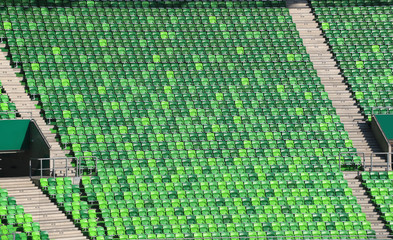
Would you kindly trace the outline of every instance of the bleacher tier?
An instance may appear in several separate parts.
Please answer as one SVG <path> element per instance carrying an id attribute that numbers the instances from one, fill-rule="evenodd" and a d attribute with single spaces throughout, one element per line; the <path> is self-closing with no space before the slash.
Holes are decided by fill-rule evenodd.
<path id="1" fill-rule="evenodd" d="M 315 236 L 323 238 L 356 237 L 374 234 L 340 170 L 339 157 L 349 170 L 361 160 L 347 152 L 356 152 L 311 63 L 284 1 L 186 1 L 182 2 L 134 1 L 47 1 L 49 7 L 33 5 L 33 0 L 0 2 L 1 22 L 0 37 L 6 38 L 13 64 L 22 65 L 28 92 L 31 97 L 40 101 L 46 120 L 57 127 L 61 143 L 76 156 L 98 157 L 97 176 L 83 176 L 81 186 L 75 185 L 67 178 L 41 180 L 41 186 L 85 234 L 96 239 L 147 239 L 288 236 Z M 94 170 L 94 161 L 87 160 L 82 164 Z"/>

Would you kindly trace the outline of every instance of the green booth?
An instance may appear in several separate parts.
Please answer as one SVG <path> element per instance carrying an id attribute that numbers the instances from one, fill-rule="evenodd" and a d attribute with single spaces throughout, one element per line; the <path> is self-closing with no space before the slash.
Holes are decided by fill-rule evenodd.
<path id="1" fill-rule="evenodd" d="M 0 176 L 5 177 L 29 176 L 30 172 L 29 160 L 33 158 L 49 158 L 50 146 L 34 120 L 19 119 L 21 120 L 0 120 Z"/>

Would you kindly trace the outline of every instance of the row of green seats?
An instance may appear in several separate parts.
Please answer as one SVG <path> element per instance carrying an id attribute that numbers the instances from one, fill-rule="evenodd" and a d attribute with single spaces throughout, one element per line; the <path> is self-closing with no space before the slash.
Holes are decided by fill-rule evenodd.
<path id="1" fill-rule="evenodd" d="M 393 51 L 393 47 L 391 46 L 381 45 L 383 46 L 377 45 L 371 45 L 367 46 L 359 45 L 343 45 L 343 39 L 339 39 L 341 40 L 333 43 L 336 43 L 332 46 L 332 50 L 345 56 L 353 56 L 361 58 L 376 57 L 381 57 L 381 53 L 384 56 L 389 56 Z"/>
<path id="2" fill-rule="evenodd" d="M 232 186 L 232 190 L 225 189 L 215 190 L 191 190 L 191 184 L 185 184 L 175 183 L 171 189 L 177 190 L 179 191 L 165 191 L 165 184 L 138 184 L 136 188 L 147 189 L 145 192 L 118 192 L 115 194 L 118 199 L 132 200 L 151 199 L 158 200 L 157 204 L 160 204 L 159 199 L 163 200 L 167 200 L 171 198 L 187 199 L 191 199 L 196 197 L 201 198 L 211 198 L 214 196 L 219 198 L 242 197 L 271 197 L 275 196 L 280 197 L 284 196 L 291 197 L 297 197 L 301 196 L 305 197 L 314 196 L 324 197 L 329 196 L 349 196 L 353 193 L 350 188 L 340 189 L 314 189 L 316 188 L 293 189 L 289 188 L 285 189 L 281 189 L 277 188 L 273 189 L 267 184 L 268 189 L 264 190 L 251 188 L 247 190 L 243 189 L 235 189 L 234 183 Z M 91 201 L 93 201 L 98 195 L 107 194 L 102 192 L 95 193 L 92 187 L 88 187 L 88 194 Z M 152 191 L 147 191 L 149 186 L 152 186 Z M 249 181 L 244 184 L 247 186 L 251 185 Z M 158 192 L 155 187 L 163 192 Z M 254 188 L 261 187 L 260 184 Z"/>
<path id="3" fill-rule="evenodd" d="M 121 218 L 106 218 L 105 221 L 106 227 L 109 231 L 115 227 L 118 228 L 126 227 L 129 231 L 135 230 L 134 231 L 139 234 L 147 232 L 162 233 L 170 234 L 171 233 L 190 233 L 207 232 L 207 230 L 210 232 L 242 232 L 246 230 L 248 232 L 263 230 L 268 231 L 270 229 L 274 231 L 286 231 L 290 230 L 295 231 L 304 230 L 302 231 L 313 230 L 371 230 L 371 226 L 357 222 L 345 222 L 344 224 L 341 222 L 316 222 L 282 223 L 273 223 L 269 224 L 263 223 L 226 223 L 217 224 L 213 223 L 207 224 L 186 224 L 182 225 L 178 224 L 169 225 L 141 226 L 130 226 L 128 221 L 125 221 Z M 92 227 L 96 227 L 99 225 L 93 220 L 89 221 L 84 219 L 80 224 L 85 229 Z"/>
<path id="4" fill-rule="evenodd" d="M 289 135 L 293 136 L 295 140 L 300 138 L 295 136 L 302 136 L 302 140 L 307 138 L 303 138 L 304 133 L 297 133 L 293 130 L 304 130 L 306 132 L 314 132 L 310 124 L 318 124 L 321 129 L 326 128 L 326 123 L 329 129 L 335 126 L 337 130 L 343 126 L 339 123 L 340 119 L 337 115 L 311 116 L 264 116 L 262 115 L 256 116 L 249 110 L 245 111 L 240 108 L 238 115 L 231 116 L 230 112 L 223 110 L 226 116 L 203 116 L 184 117 L 180 116 L 174 117 L 165 112 L 168 116 L 148 116 L 147 114 L 152 115 L 153 111 L 132 111 L 133 114 L 141 114 L 140 119 L 150 117 L 151 121 L 158 124 L 154 126 L 149 125 L 145 126 L 134 126 L 134 120 L 115 118 L 104 119 L 103 117 L 99 118 L 65 119 L 62 121 L 58 120 L 58 124 L 61 129 L 72 127 L 84 127 L 88 133 L 92 127 L 94 133 L 98 135 L 103 134 L 111 134 L 111 127 L 119 127 L 119 132 L 113 134 L 123 136 L 129 134 L 134 134 L 130 136 L 135 142 L 148 142 L 148 136 L 171 141 L 171 139 L 178 141 L 192 139 L 193 141 L 199 139 L 207 141 L 207 133 L 200 131 L 193 133 L 187 133 L 187 128 L 181 127 L 182 133 L 177 132 L 173 133 L 167 130 L 171 126 L 175 126 L 175 119 L 184 119 L 184 123 L 188 123 L 187 125 L 195 124 L 199 130 L 205 125 L 212 124 L 223 126 L 224 130 L 229 128 L 233 129 L 237 129 L 236 124 L 232 124 L 232 119 L 239 117 L 243 118 L 242 122 L 246 122 L 244 126 L 240 126 L 243 132 L 214 132 L 214 139 L 221 140 L 240 140 L 238 139 L 246 140 L 247 136 L 251 140 L 280 140 L 283 135 L 286 139 L 290 139 Z M 347 140 L 347 133 L 342 133 L 334 131 L 330 132 L 325 131 L 321 134 L 327 139 L 340 139 L 340 136 Z M 244 129 L 253 129 L 254 123 L 257 128 L 263 127 L 267 134 L 258 132 L 248 131 Z M 309 124 L 302 128 L 300 123 L 306 120 Z M 291 132 L 284 131 L 283 125 L 285 125 L 287 130 L 292 130 Z M 318 133 L 316 139 L 322 139 Z M 63 135 L 66 132 L 62 131 Z"/>
<path id="5" fill-rule="evenodd" d="M 197 59 L 190 56 L 155 55 L 145 56 L 136 55 L 136 57 L 127 55 L 123 57 L 108 55 L 94 55 L 89 57 L 68 55 L 62 56 L 28 55 L 23 54 L 18 50 L 19 55 L 25 55 L 20 58 L 22 62 L 40 63 L 39 65 L 35 64 L 34 66 L 41 67 L 43 70 L 47 63 L 65 63 L 76 70 L 78 70 L 80 66 L 84 67 L 85 66 L 89 67 L 89 63 L 99 62 L 100 67 L 112 68 L 113 62 L 118 64 L 114 66 L 119 70 L 126 69 L 127 65 L 121 65 L 122 63 L 133 62 L 139 62 L 141 67 L 144 63 L 150 63 L 155 62 L 154 68 L 158 70 L 161 62 L 163 66 L 170 63 L 172 64 L 197 63 L 206 70 L 212 69 L 216 70 L 218 69 L 223 71 L 228 70 L 232 70 L 233 66 L 230 62 L 240 62 L 246 59 L 235 54 L 219 55 L 207 55 L 193 55 L 198 57 Z M 308 62 L 299 54 L 284 54 L 278 58 L 264 55 L 260 53 L 255 52 L 255 55 L 248 55 L 247 60 L 255 62 L 265 62 L 260 65 L 264 65 L 269 69 L 273 68 L 279 70 L 296 69 L 299 67 L 304 67 L 310 70 L 312 69 L 312 64 Z M 17 54 L 14 54 L 12 61 L 17 62 Z M 272 58 L 276 58 L 278 60 L 271 64 Z M 190 69 L 194 69 L 193 65 L 187 64 Z M 244 63 L 245 67 L 250 64 Z"/>
<path id="6" fill-rule="evenodd" d="M 211 124 L 219 126 L 225 124 L 230 126 L 235 125 L 239 128 L 246 128 L 257 129 L 261 128 L 265 132 L 282 132 L 281 135 L 288 130 L 292 132 L 294 130 L 307 132 L 312 131 L 342 130 L 342 123 L 337 122 L 337 118 L 327 123 L 322 122 L 312 123 L 308 123 L 303 125 L 299 124 L 298 116 L 288 117 L 286 123 L 267 123 L 265 117 L 230 116 L 224 116 L 220 117 L 185 117 L 141 118 L 135 118 L 135 120 L 127 121 L 130 125 L 127 126 L 117 125 L 108 126 L 100 124 L 99 120 L 95 119 L 94 126 L 80 126 L 58 127 L 59 134 L 79 135 L 106 134 L 115 134 L 120 135 L 135 134 L 137 135 L 131 135 L 131 139 L 136 142 L 140 141 L 145 142 L 153 142 L 157 141 L 161 142 L 184 141 L 193 141 L 198 139 L 211 141 L 216 140 L 220 141 L 225 140 L 238 140 L 243 138 L 243 134 L 241 135 L 233 132 L 229 133 L 222 133 L 218 131 L 211 133 L 206 133 L 206 137 L 200 131 L 199 134 L 177 133 L 155 134 L 147 134 L 139 133 L 139 128 L 150 125 L 157 126 L 174 125 L 176 124 L 189 126 L 196 125 L 207 125 Z M 262 135 L 269 136 L 269 134 L 259 134 L 252 131 L 246 131 L 251 135 L 255 136 Z M 267 140 L 280 140 L 280 138 L 276 139 L 273 133 L 273 137 L 268 137 Z M 346 134 L 340 134 L 345 138 Z M 254 136 L 251 140 L 256 140 Z"/>
<path id="7" fill-rule="evenodd" d="M 178 176 L 178 179 L 174 178 L 165 182 L 159 182 L 154 183 L 152 182 L 136 184 L 137 183 L 125 184 L 94 184 L 86 186 L 86 192 L 108 192 L 115 191 L 113 192 L 130 191 L 150 191 L 150 189 L 157 190 L 161 190 L 172 191 L 177 190 L 179 191 L 184 189 L 187 190 L 191 189 L 194 190 L 215 190 L 238 189 L 250 188 L 250 185 L 256 184 L 251 189 L 259 187 L 265 187 L 273 189 L 311 188 L 345 188 L 348 183 L 344 180 L 311 180 L 303 181 L 299 180 L 295 181 L 259 181 L 256 183 L 253 182 L 257 180 L 257 175 L 255 176 L 250 174 L 250 176 L 244 175 L 241 180 L 237 177 L 238 181 L 228 176 L 221 176 L 220 178 L 206 177 L 190 177 Z M 62 188 L 56 187 L 57 193 L 65 193 L 60 189 Z M 217 179 L 213 182 L 206 182 L 209 178 L 212 180 Z"/>
<path id="8" fill-rule="evenodd" d="M 292 23 L 292 19 L 287 12 L 279 8 L 271 9 L 263 8 L 243 9 L 225 9 L 227 8 L 217 9 L 169 9 L 138 9 L 140 10 L 120 8 L 122 9 L 113 8 L 65 8 L 70 10 L 64 11 L 64 9 L 53 8 L 49 11 L 44 8 L 37 8 L 27 9 L 9 7 L 1 10 L 6 14 L 2 17 L 11 19 L 11 21 L 26 20 L 34 20 L 41 17 L 46 22 L 52 20 L 63 23 L 80 23 L 83 19 L 90 20 L 96 20 L 97 15 L 99 20 L 114 20 L 120 22 L 125 19 L 127 20 L 130 18 L 141 24 L 151 24 L 162 19 L 164 23 L 181 24 L 190 23 L 189 20 L 194 19 L 199 21 L 195 23 L 217 23 L 221 19 L 231 17 L 234 19 L 233 23 L 243 23 L 255 19 L 263 19 L 265 23 L 270 21 L 282 23 L 285 22 Z M 35 26 L 35 23 L 30 23 L 31 27 L 37 27 L 39 23 Z M 33 12 L 38 10 L 41 9 L 41 12 Z M 16 19 L 15 15 L 19 16 Z"/>
<path id="9" fill-rule="evenodd" d="M 371 0 L 342 0 L 344 1 L 338 0 L 323 0 L 319 1 L 313 0 L 311 2 L 313 6 L 320 7 L 328 7 L 332 9 L 340 10 L 345 8 L 349 8 L 349 9 L 353 8 L 353 13 L 357 14 L 362 12 L 361 6 L 362 7 L 368 6 L 373 12 L 378 13 L 387 6 L 391 5 L 391 0 L 387 0 L 379 1 L 376 2 Z"/>
<path id="10" fill-rule="evenodd" d="M 147 142 L 145 137 L 147 134 L 140 134 L 140 139 L 136 133 L 132 138 L 134 143 L 125 144 L 131 139 L 126 135 L 114 134 L 114 137 L 105 137 L 102 135 L 70 135 L 69 142 L 73 144 L 80 143 L 99 143 L 87 147 L 94 149 L 111 148 L 123 148 L 121 150 L 169 150 L 214 149 L 246 149 L 275 148 L 306 148 L 311 146 L 316 148 L 323 147 L 353 147 L 351 140 L 297 140 L 296 136 L 300 135 L 291 134 L 290 137 L 286 134 L 281 134 L 284 140 L 275 140 L 274 136 L 278 134 L 265 134 L 264 137 L 257 137 L 257 139 L 241 141 L 238 136 L 232 136 L 238 139 L 233 139 L 230 134 L 225 135 L 221 134 L 209 134 L 206 136 L 189 133 L 189 135 L 183 134 L 183 136 L 173 136 L 166 134 L 164 139 L 164 134 L 148 134 L 153 135 Z M 334 126 L 328 130 L 339 131 Z M 259 129 L 256 127 L 249 127 L 246 129 Z M 180 138 L 179 141 L 175 141 L 174 138 Z M 245 137 L 250 136 L 246 132 Z M 305 139 L 307 138 L 300 137 L 300 139 Z M 316 129 L 312 132 L 318 132 Z M 112 143 L 119 143 L 117 144 L 110 144 Z"/>
<path id="11" fill-rule="evenodd" d="M 365 213 L 307 213 L 301 214 L 303 213 L 292 214 L 288 213 L 286 214 L 263 214 L 255 215 L 257 214 L 245 215 L 209 215 L 203 216 L 205 215 L 176 216 L 144 217 L 122 217 L 121 220 L 116 217 L 112 219 L 108 220 L 109 224 L 117 220 L 122 221 L 124 225 L 129 225 L 129 223 L 136 226 L 156 225 L 167 225 L 171 223 L 176 224 L 207 224 L 216 223 L 216 224 L 229 223 L 300 223 L 304 225 L 304 222 L 308 222 L 309 226 L 316 226 L 311 223 L 320 222 L 337 222 L 337 225 L 342 225 L 342 222 L 348 221 L 352 222 L 360 222 L 365 221 Z M 110 212 L 106 211 L 103 211 L 102 215 L 106 218 L 110 218 Z M 120 201 L 117 202 L 121 205 Z"/>
<path id="12" fill-rule="evenodd" d="M 306 181 L 321 180 L 319 181 L 330 180 L 343 180 L 342 174 L 330 172 L 298 172 L 294 164 L 289 170 L 287 165 L 275 165 L 266 167 L 262 170 L 262 166 L 245 166 L 239 166 L 226 169 L 216 167 L 214 172 L 214 167 L 169 167 L 171 168 L 164 167 L 160 168 L 154 167 L 146 167 L 142 168 L 138 167 L 130 168 L 127 177 L 119 175 L 110 175 L 83 177 L 82 181 L 86 184 L 116 184 L 137 183 L 186 182 L 188 181 L 195 182 L 201 177 L 210 181 L 217 178 L 218 182 L 224 181 L 227 182 L 232 180 L 237 181 L 241 180 L 246 181 L 251 177 L 262 181 L 269 180 L 275 180 L 279 181 L 284 180 L 291 180 L 296 181 L 301 180 Z M 261 172 L 266 169 L 269 171 L 271 166 L 272 171 L 274 166 L 278 172 L 279 171 L 292 170 L 292 172 L 286 172 L 282 173 L 276 172 L 270 172 L 265 173 Z M 62 187 L 61 184 L 55 187 Z M 218 168 L 222 171 L 217 172 Z M 219 173 L 224 171 L 228 173 Z"/>
<path id="13" fill-rule="evenodd" d="M 331 180 L 335 179 L 342 180 L 342 176 L 338 172 L 338 164 L 331 164 L 337 159 L 333 157 L 328 158 L 324 157 L 297 157 L 293 158 L 289 157 L 271 157 L 267 158 L 246 158 L 224 159 L 214 158 L 188 161 L 184 161 L 177 159 L 158 160 L 157 163 L 154 159 L 144 160 L 104 160 L 99 163 L 98 174 L 99 177 L 110 177 L 117 176 L 122 179 L 120 183 L 125 183 L 127 178 L 127 183 L 140 183 L 146 181 L 139 175 L 153 175 L 192 174 L 232 174 L 234 178 L 237 174 L 252 174 L 255 172 L 261 180 L 301 180 L 324 180 L 324 178 Z M 293 178 L 288 177 L 292 175 Z"/>
<path id="14" fill-rule="evenodd" d="M 105 159 L 119 160 L 119 156 L 124 156 L 125 159 L 130 158 L 141 160 L 147 160 L 156 158 L 161 159 L 171 159 L 176 162 L 180 161 L 182 166 L 189 166 L 193 164 L 198 164 L 198 165 L 207 163 L 206 159 L 211 158 L 217 158 L 221 159 L 228 158 L 244 158 L 267 157 L 311 157 L 315 156 L 326 157 L 336 157 L 336 162 L 341 154 L 356 153 L 356 149 L 352 148 L 338 148 L 326 149 L 318 148 L 316 149 L 257 149 L 259 150 L 252 149 L 208 150 L 162 150 L 149 151 L 151 150 L 143 151 L 121 151 L 113 153 L 108 153 L 108 149 L 101 149 L 93 153 L 100 154 L 102 151 L 102 156 L 109 157 Z M 79 154 L 79 152 L 82 148 L 78 145 L 74 145 L 75 150 L 78 151 L 77 157 L 84 156 L 88 157 L 92 156 L 92 152 L 86 152 L 86 154 Z M 192 161 L 188 160 L 183 163 L 184 159 L 192 159 Z"/>
<path id="15" fill-rule="evenodd" d="M 207 25 L 211 25 L 211 27 L 219 26 L 223 31 L 223 27 L 221 24 L 241 25 L 246 23 L 253 24 L 259 24 L 267 28 L 271 25 L 289 27 L 295 26 L 293 25 L 291 16 L 244 16 L 245 13 L 236 13 L 239 15 L 231 16 L 224 12 L 218 13 L 219 16 L 206 16 L 208 13 L 197 12 L 201 14 L 201 16 L 194 17 L 181 15 L 169 17 L 170 16 L 151 16 L 152 13 L 145 13 L 147 16 L 117 16 L 76 16 L 76 17 L 70 14 L 68 16 L 60 15 L 58 16 L 54 15 L 42 17 L 42 23 L 33 23 L 27 24 L 23 21 L 35 20 L 34 17 L 27 17 L 21 14 L 18 18 L 3 16 L 2 18 L 4 21 L 9 20 L 3 26 L 4 31 L 12 29 L 19 30 L 36 30 L 40 31 L 47 24 L 53 24 L 56 26 L 63 25 L 66 29 L 77 24 L 87 24 L 82 27 L 77 25 L 79 29 L 84 29 L 90 31 L 98 31 L 102 29 L 106 30 L 109 29 L 114 30 L 122 26 L 113 27 L 113 23 L 129 25 L 131 29 L 136 29 L 137 32 L 140 27 L 147 27 L 147 29 L 156 29 L 161 26 L 162 28 L 166 24 L 171 24 L 173 25 L 166 28 L 172 29 L 179 25 L 190 24 Z M 104 24 L 97 29 L 92 28 L 94 25 L 99 23 Z M 134 22 L 139 25 L 131 25 L 130 22 Z M 157 26 L 151 26 L 154 24 L 161 24 Z M 229 30 L 234 30 L 234 28 L 229 28 Z"/>
<path id="16" fill-rule="evenodd" d="M 279 197 L 259 198 L 255 197 L 249 198 L 211 198 L 203 199 L 205 198 L 195 199 L 166 199 L 158 200 L 160 199 L 150 200 L 123 200 L 121 192 L 107 192 L 101 193 L 88 193 L 87 198 L 88 202 L 93 202 L 98 201 L 99 205 L 101 205 L 102 209 L 117 209 L 113 204 L 117 204 L 120 209 L 145 207 L 149 208 L 154 206 L 154 208 L 169 207 L 207 207 L 224 206 L 259 205 L 288 205 L 339 205 L 356 204 L 356 197 L 340 197 L 334 196 L 316 197 Z M 77 197 L 72 199 L 77 200 Z"/>
<path id="17" fill-rule="evenodd" d="M 174 12 L 179 5 L 179 1 L 169 1 L 162 3 L 143 1 L 134 1 L 130 2 L 126 1 L 115 2 L 109 1 L 87 1 L 69 2 L 66 0 L 58 0 L 54 3 L 64 7 L 56 11 L 61 11 L 65 12 L 67 8 L 65 7 L 88 8 L 99 9 L 112 8 L 116 9 L 119 8 L 148 10 L 151 9 L 168 9 Z M 179 9 L 194 9 L 205 8 L 209 9 L 214 8 L 235 9 L 246 9 L 250 11 L 254 8 L 268 8 L 264 11 L 273 13 L 276 12 L 281 12 L 279 7 L 285 7 L 285 1 L 279 0 L 268 0 L 270 1 L 255 2 L 249 1 L 241 2 L 229 1 L 231 2 L 213 1 L 205 2 L 201 1 L 189 2 L 181 2 L 183 6 Z M 34 0 L 25 0 L 21 1 L 15 0 L 9 0 L 1 6 L 14 7 L 23 7 L 21 6 L 31 7 L 36 5 Z M 37 13 L 42 14 L 48 11 L 48 6 L 44 4 L 42 7 L 45 10 L 37 9 Z"/>
<path id="18" fill-rule="evenodd" d="M 132 60 L 135 54 L 138 61 L 149 60 L 149 56 L 159 55 L 161 60 L 161 56 L 166 56 L 169 60 L 175 56 L 182 61 L 192 61 L 188 56 L 182 56 L 187 54 L 199 55 L 199 58 L 206 61 L 205 54 L 198 54 L 203 49 L 196 49 L 193 47 L 179 47 L 167 48 L 150 46 L 154 43 L 148 43 L 149 47 L 144 47 L 140 46 L 143 42 L 139 44 L 133 44 L 133 47 L 116 47 L 108 46 L 108 48 L 94 47 L 34 47 L 36 40 L 24 39 L 20 39 L 17 41 L 7 41 L 11 51 L 18 55 L 40 55 L 42 60 L 55 62 L 55 56 L 62 56 L 64 61 L 86 62 L 89 58 L 93 60 L 92 54 L 96 58 L 101 55 L 111 56 L 112 60 L 126 62 L 128 55 L 128 60 Z M 197 48 L 201 44 L 205 45 L 206 51 L 212 57 L 207 57 L 209 61 L 224 62 L 229 57 L 236 59 L 243 59 L 245 54 L 250 55 L 265 55 L 266 60 L 269 56 L 273 62 L 277 62 L 281 60 L 289 60 L 279 56 L 289 54 L 295 54 L 295 61 L 300 56 L 297 54 L 306 54 L 304 46 L 285 46 L 278 48 L 273 47 L 257 46 L 245 47 L 234 50 L 235 41 L 231 39 L 203 39 L 203 41 L 195 40 L 194 44 Z M 380 51 L 387 52 L 390 48 L 381 46 Z M 210 54 L 213 49 L 216 54 Z M 238 51 L 244 54 L 238 56 Z M 289 55 L 291 61 L 293 60 L 292 55 Z M 158 62 L 158 56 L 154 59 Z M 197 57 L 191 57 L 193 61 Z M 146 56 L 142 58 L 141 55 Z M 255 43 L 259 43 L 257 40 Z M 20 47 L 17 45 L 23 45 Z"/>
<path id="19" fill-rule="evenodd" d="M 155 233 L 147 234 L 142 233 L 140 234 L 120 235 L 120 239 L 175 239 L 194 238 L 204 238 L 208 239 L 215 238 L 219 238 L 225 240 L 242 237 L 256 237 L 254 238 L 262 237 L 273 238 L 282 237 L 289 238 L 294 237 L 298 239 L 305 239 L 319 237 L 326 239 L 346 239 L 350 236 L 351 238 L 358 239 L 363 239 L 364 237 L 371 238 L 375 238 L 375 231 L 371 230 L 349 230 L 351 231 L 344 230 L 336 231 L 338 230 L 326 231 L 322 231 L 317 230 L 313 231 L 279 231 L 243 232 L 226 232 L 218 233 L 220 232 L 212 233 L 208 232 L 200 233 L 190 233 L 182 234 L 184 233 L 170 234 L 153 234 Z M 89 228 L 89 232 L 90 236 L 97 236 L 96 240 L 104 240 L 105 232 L 103 228 L 97 227 L 99 228 Z M 112 227 L 110 233 L 112 236 L 118 234 L 116 228 Z M 120 227 L 119 230 L 120 233 L 124 233 L 125 229 Z M 135 231 L 130 230 L 130 234 Z"/>
<path id="20" fill-rule="evenodd" d="M 166 109 L 176 109 L 185 110 L 197 112 L 199 108 L 205 105 L 203 109 L 227 109 L 228 107 L 243 108 L 249 108 L 256 109 L 266 105 L 271 102 L 272 104 L 268 107 L 272 108 L 272 113 L 278 110 L 277 107 L 283 108 L 285 103 L 287 107 L 291 107 L 292 112 L 287 113 L 289 116 L 298 115 L 304 115 L 304 111 L 303 108 L 314 108 L 321 107 L 321 112 L 328 109 L 322 107 L 330 105 L 331 101 L 295 100 L 283 100 L 274 104 L 273 100 L 268 100 L 261 103 L 257 100 L 238 100 L 204 101 L 198 100 L 194 102 L 190 101 L 182 102 L 173 101 L 153 102 L 153 104 L 141 102 L 132 103 L 124 102 L 103 102 L 101 107 L 97 103 L 95 107 L 98 110 L 110 110 L 108 111 L 122 110 L 149 109 L 155 109 L 159 110 Z M 42 104 L 54 111 L 64 111 L 67 109 L 83 111 L 88 111 L 85 104 L 69 103 L 58 103 L 56 102 L 52 103 L 46 102 Z M 380 92 L 381 98 L 387 96 Z"/>

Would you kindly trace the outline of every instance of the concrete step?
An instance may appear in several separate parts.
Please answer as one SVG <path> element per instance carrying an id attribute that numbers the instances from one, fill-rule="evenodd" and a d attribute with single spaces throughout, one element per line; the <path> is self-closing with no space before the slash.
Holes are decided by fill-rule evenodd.
<path id="1" fill-rule="evenodd" d="M 14 197 L 18 205 L 23 205 L 25 213 L 31 214 L 34 221 L 40 224 L 40 229 L 48 232 L 50 239 L 79 239 L 77 240 L 87 239 L 83 235 L 65 215 L 57 207 L 54 203 L 37 188 L 29 178 L 0 178 L 0 187 L 8 190 L 9 196 Z"/>
<path id="2" fill-rule="evenodd" d="M 49 208 L 41 207 L 36 207 L 38 208 L 32 207 L 24 207 L 24 209 L 29 212 L 45 219 L 49 217 L 58 217 L 59 219 L 63 219 L 64 217 L 64 215 L 58 215 L 59 213 L 58 209 Z M 20 203 L 24 206 L 27 205 L 26 204 L 22 202 Z M 45 213 L 41 213 L 44 211 L 45 211 Z M 58 212 L 53 212 L 56 211 Z"/>
<path id="3" fill-rule="evenodd" d="M 319 74 L 322 75 L 327 75 L 331 76 L 334 75 L 338 75 L 340 74 L 340 70 L 336 69 L 332 69 L 328 68 L 330 69 L 316 69 L 318 74 L 319 76 Z M 345 87 L 348 87 L 346 86 L 342 85 Z"/>

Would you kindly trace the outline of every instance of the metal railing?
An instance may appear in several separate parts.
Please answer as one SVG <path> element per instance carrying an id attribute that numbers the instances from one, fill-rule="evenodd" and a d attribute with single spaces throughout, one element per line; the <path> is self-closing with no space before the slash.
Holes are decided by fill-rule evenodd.
<path id="1" fill-rule="evenodd" d="M 356 161 L 352 161 L 351 164 L 356 166 L 362 166 L 362 162 L 364 166 L 365 160 L 365 153 L 363 152 L 340 152 L 339 155 L 339 169 L 341 172 L 342 162 L 342 158 L 346 157 L 347 156 L 352 156 L 356 155 L 361 157 L 361 163 L 358 165 L 354 162 Z M 359 177 L 359 172 L 360 170 L 361 169 L 357 168 L 357 173 Z"/>
<path id="2" fill-rule="evenodd" d="M 29 175 L 31 179 L 36 171 L 39 171 L 40 178 L 47 177 L 57 177 L 61 171 L 65 171 L 64 177 L 68 177 L 69 170 L 75 168 L 72 166 L 72 162 L 76 162 L 75 173 L 75 177 L 80 177 L 84 169 L 87 169 L 93 172 L 97 169 L 97 158 L 93 156 L 86 156 L 82 157 L 70 157 L 48 158 L 33 158 L 29 160 Z M 82 161 L 86 159 L 91 159 L 95 161 L 94 168 L 88 166 L 83 166 Z M 65 162 L 65 166 L 61 166 L 59 167 L 57 163 L 61 161 Z M 38 167 L 33 167 L 33 162 L 38 162 Z"/>
<path id="3" fill-rule="evenodd" d="M 373 168 L 386 166 L 385 171 L 389 171 L 392 170 L 392 158 L 393 152 L 372 152 L 366 156 L 366 153 L 362 152 L 341 152 L 343 153 L 339 153 L 339 162 L 340 172 L 341 170 L 343 160 L 342 159 L 346 156 L 350 156 L 355 154 L 360 157 L 362 158 L 361 163 L 362 164 L 358 165 L 354 162 L 351 164 L 359 166 L 363 168 L 363 170 L 358 169 L 358 176 L 360 171 L 365 171 L 366 167 L 370 169 L 367 171 L 373 171 Z M 381 164 L 376 165 L 374 161 L 375 157 L 379 155 L 383 155 L 386 156 L 386 164 L 381 165 Z M 366 162 L 367 158 L 369 161 L 368 165 Z"/>
<path id="4" fill-rule="evenodd" d="M 65 176 L 68 177 L 68 174 L 69 166 L 73 167 L 72 166 L 71 162 L 76 160 L 77 159 L 73 157 L 67 158 L 69 157 L 62 157 L 58 158 L 33 158 L 29 160 L 30 177 L 31 179 L 34 171 L 37 170 L 40 172 L 40 178 L 45 177 L 43 176 L 56 177 L 57 172 L 65 169 Z M 60 167 L 60 168 L 56 166 L 56 162 L 60 161 L 64 161 L 65 159 L 65 167 Z M 38 167 L 34 168 L 33 163 L 34 161 L 38 161 Z"/>
<path id="5" fill-rule="evenodd" d="M 374 156 L 381 155 L 385 155 L 387 156 L 386 167 L 386 171 L 388 171 L 392 169 L 392 152 L 372 152 L 370 156 L 370 171 L 372 171 L 374 166 L 373 159 Z M 379 166 L 385 166 L 383 165 L 377 165 L 374 167 Z"/>

